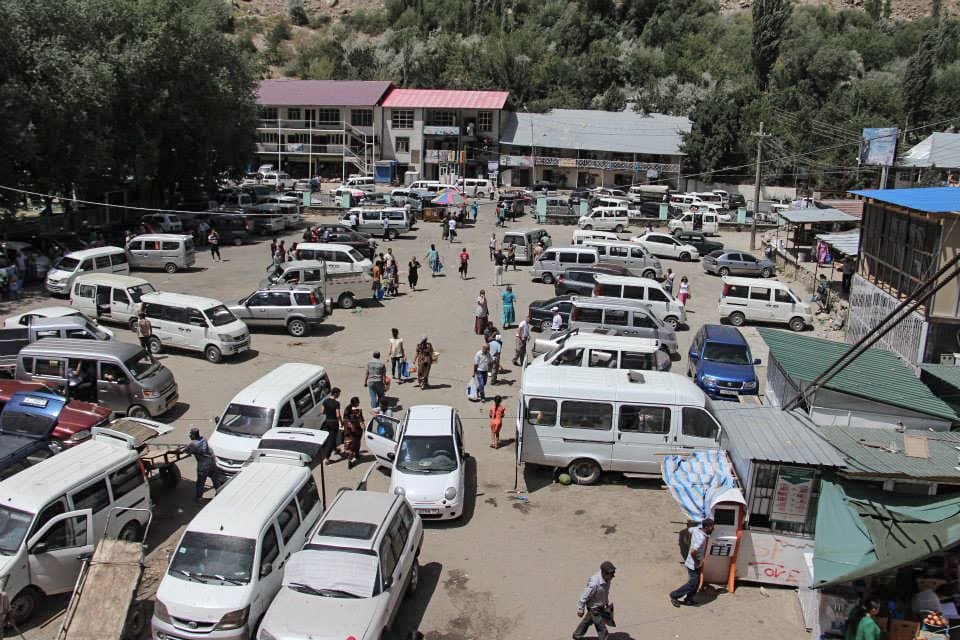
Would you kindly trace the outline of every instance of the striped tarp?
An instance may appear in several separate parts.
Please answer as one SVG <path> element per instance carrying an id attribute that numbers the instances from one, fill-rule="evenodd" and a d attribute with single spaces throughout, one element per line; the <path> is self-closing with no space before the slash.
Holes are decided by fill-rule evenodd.
<path id="1" fill-rule="evenodd" d="M 710 517 L 715 504 L 721 500 L 745 503 L 727 455 L 724 450 L 696 450 L 687 455 L 677 455 L 665 456 L 662 465 L 662 476 L 673 498 L 690 519 L 698 522 Z"/>

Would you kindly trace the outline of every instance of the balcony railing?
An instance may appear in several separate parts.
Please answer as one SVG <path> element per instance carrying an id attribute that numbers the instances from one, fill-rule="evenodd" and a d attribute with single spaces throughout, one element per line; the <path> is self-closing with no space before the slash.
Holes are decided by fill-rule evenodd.
<path id="1" fill-rule="evenodd" d="M 262 129 L 288 129 L 303 130 L 326 131 L 342 131 L 346 128 L 344 121 L 336 121 L 324 122 L 313 120 L 265 119 L 261 119 L 259 126 Z"/>
<path id="2" fill-rule="evenodd" d="M 535 161 L 537 166 L 585 169 L 614 170 L 622 170 L 641 173 L 651 170 L 657 170 L 660 174 L 669 173 L 679 173 L 681 166 L 677 163 L 637 162 L 618 160 L 611 160 L 584 158 L 565 158 L 549 156 L 535 155 Z M 500 160 L 501 167 L 511 167 L 530 168 L 533 158 L 529 155 L 501 155 Z"/>
<path id="3" fill-rule="evenodd" d="M 335 155 L 339 156 L 344 155 L 345 150 L 350 148 L 341 144 L 325 144 L 291 143 L 280 144 L 274 143 L 262 143 L 257 143 L 257 151 L 260 153 L 279 153 L 311 155 Z"/>

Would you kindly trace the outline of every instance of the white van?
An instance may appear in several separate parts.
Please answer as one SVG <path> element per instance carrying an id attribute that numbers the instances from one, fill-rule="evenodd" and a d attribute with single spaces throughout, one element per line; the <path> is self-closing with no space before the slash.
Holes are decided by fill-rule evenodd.
<path id="1" fill-rule="evenodd" d="M 217 466 L 226 473 L 232 474 L 238 472 L 254 450 L 258 448 L 261 437 L 269 430 L 280 427 L 322 427 L 322 402 L 330 391 L 331 385 L 324 367 L 312 364 L 294 363 L 285 363 L 243 389 L 228 403 L 221 416 L 215 419 L 217 426 L 209 441 L 216 457 Z"/>
<path id="2" fill-rule="evenodd" d="M 670 293 L 665 290 L 660 282 L 652 279 L 602 274 L 597 274 L 595 281 L 594 296 L 603 296 L 641 301 L 650 309 L 666 324 L 675 330 L 682 324 L 686 323 L 686 308 Z"/>
<path id="3" fill-rule="evenodd" d="M 688 231 L 699 231 L 705 234 L 717 234 L 719 231 L 719 218 L 717 213 L 713 212 L 692 212 L 688 211 L 677 218 L 673 219 L 668 222 L 668 230 L 675 234 L 679 231 L 683 230 Z"/>
<path id="4" fill-rule="evenodd" d="M 571 332 L 566 335 L 552 350 L 535 357 L 527 366 L 540 366 L 544 365 L 658 371 L 669 371 L 672 365 L 672 361 L 668 353 L 662 349 L 659 340 L 654 339 L 586 332 Z"/>
<path id="5" fill-rule="evenodd" d="M 593 206 L 596 208 L 605 208 L 625 210 L 629 210 L 629 206 L 630 202 L 626 199 L 617 197 L 599 196 L 594 201 Z"/>
<path id="6" fill-rule="evenodd" d="M 286 172 L 268 171 L 262 174 L 261 184 L 271 186 L 281 190 L 292 188 L 295 182 Z"/>
<path id="7" fill-rule="evenodd" d="M 151 230 L 157 233 L 169 233 L 178 234 L 183 232 L 183 224 L 181 219 L 176 215 L 169 213 L 153 213 L 144 215 L 141 221 Z"/>
<path id="8" fill-rule="evenodd" d="M 784 283 L 770 279 L 759 279 L 727 276 L 722 278 L 723 285 L 718 305 L 720 316 L 735 326 L 742 326 L 746 321 L 787 324 L 793 331 L 801 331 L 812 324 L 813 319 L 809 303 L 805 302 Z"/>
<path id="9" fill-rule="evenodd" d="M 220 363 L 224 355 L 235 355 L 250 349 L 250 335 L 247 325 L 235 317 L 223 303 L 214 299 L 175 293 L 156 292 L 142 295 L 143 309 L 151 323 L 153 332 L 148 345 L 151 353 L 156 355 L 166 347 L 202 352 L 209 362 Z"/>
<path id="10" fill-rule="evenodd" d="M 162 269 L 171 275 L 181 269 L 191 268 L 195 264 L 196 258 L 193 236 L 174 234 L 149 234 L 136 236 L 129 241 L 126 246 L 130 267 L 144 269 Z"/>
<path id="11" fill-rule="evenodd" d="M 586 216 L 580 216 L 577 223 L 579 228 L 587 230 L 591 230 L 595 229 L 612 231 L 616 233 L 622 233 L 629 225 L 628 209 L 624 208 L 598 207 L 594 207 Z"/>
<path id="12" fill-rule="evenodd" d="M 670 194 L 670 187 L 667 185 L 634 185 L 628 189 L 627 196 L 632 202 L 637 203 L 644 201 L 664 202 Z"/>
<path id="13" fill-rule="evenodd" d="M 476 198 L 477 197 L 493 199 L 495 197 L 496 187 L 492 182 L 486 179 L 461 178 L 456 181 L 456 186 L 463 195 Z"/>
<path id="14" fill-rule="evenodd" d="M 430 180 L 420 180 L 412 182 L 407 188 L 411 191 L 421 191 L 435 194 L 449 187 L 451 185 L 444 185 L 438 181 Z"/>
<path id="15" fill-rule="evenodd" d="M 130 270 L 125 250 L 119 247 L 108 246 L 89 249 L 69 253 L 57 261 L 47 273 L 45 284 L 47 290 L 51 293 L 64 296 L 69 295 L 75 278 L 81 274 L 97 272 L 101 273 L 128 274 Z"/>
<path id="16" fill-rule="evenodd" d="M 584 330 L 589 329 L 615 331 L 619 335 L 632 336 L 659 340 L 662 349 L 672 356 L 679 355 L 679 346 L 675 330 L 661 320 L 659 316 L 647 306 L 645 302 L 629 299 L 596 296 L 573 298 L 568 325 L 570 329 Z"/>
<path id="17" fill-rule="evenodd" d="M 126 431 L 158 435 L 171 432 L 172 427 L 151 421 L 124 418 L 113 422 L 110 427 L 94 427 L 89 442 L 68 449 L 23 470 L 0 483 L 0 537 L 4 559 L 0 573 L 0 583 L 10 598 L 10 621 L 21 626 L 35 613 L 43 597 L 72 592 L 82 566 L 104 534 L 130 541 L 141 541 L 150 516 L 150 490 L 140 462 L 138 449 L 149 436 L 135 437 Z"/>
<path id="18" fill-rule="evenodd" d="M 551 247 L 544 251 L 532 265 L 530 271 L 533 278 L 540 278 L 544 284 L 553 284 L 557 276 L 561 275 L 567 268 L 594 264 L 600 261 L 596 249 L 582 246 L 576 247 Z"/>
<path id="19" fill-rule="evenodd" d="M 297 250 L 297 256 L 299 260 L 321 260 L 326 262 L 328 274 L 349 273 L 371 273 L 373 264 L 369 258 L 365 258 L 359 251 L 347 245 L 332 243 L 315 243 L 305 242 L 298 245 Z"/>
<path id="20" fill-rule="evenodd" d="M 576 367 L 531 366 L 525 369 L 521 385 L 517 425 L 519 461 L 567 469 L 574 482 L 587 485 L 597 482 L 604 470 L 658 478 L 663 455 L 698 449 L 717 449 L 721 428 L 708 396 L 688 378 L 673 373 Z"/>
<path id="21" fill-rule="evenodd" d="M 619 241 L 620 237 L 616 233 L 605 231 L 578 229 L 573 230 L 571 244 L 576 245 L 581 245 L 588 240 L 606 240 Z"/>
<path id="22" fill-rule="evenodd" d="M 70 297 L 70 306 L 98 320 L 129 325 L 133 331 L 143 294 L 156 293 L 156 288 L 149 282 L 141 278 L 131 276 L 95 273 L 76 277 Z"/>
<path id="23" fill-rule="evenodd" d="M 304 455 L 275 451 L 262 451 L 260 456 L 243 468 L 189 523 L 171 555 L 170 564 L 157 590 L 152 625 L 153 640 L 199 640 L 211 638 L 241 640 L 252 638 L 257 625 L 281 586 L 284 565 L 291 554 L 302 549 L 309 533 L 325 509 Z"/>
<path id="24" fill-rule="evenodd" d="M 537 228 L 533 229 L 521 229 L 505 231 L 501 239 L 501 246 L 506 248 L 509 244 L 513 246 L 515 262 L 532 264 L 534 249 L 537 244 L 542 244 L 545 249 L 551 247 L 552 241 L 547 230 L 542 228 Z"/>
<path id="25" fill-rule="evenodd" d="M 662 276 L 663 272 L 660 260 L 651 254 L 641 245 L 624 240 L 591 240 L 583 241 L 582 246 L 596 248 L 600 262 L 621 265 L 627 268 L 630 272 L 639 277 L 650 278 L 658 278 Z"/>
<path id="26" fill-rule="evenodd" d="M 375 180 L 373 176 L 352 176 L 343 182 L 342 186 L 345 187 L 371 193 L 375 191 Z"/>

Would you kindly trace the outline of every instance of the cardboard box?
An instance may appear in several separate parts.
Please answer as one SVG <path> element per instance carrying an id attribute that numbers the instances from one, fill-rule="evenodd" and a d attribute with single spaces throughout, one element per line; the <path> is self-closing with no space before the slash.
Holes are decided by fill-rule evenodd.
<path id="1" fill-rule="evenodd" d="M 874 618 L 874 620 L 878 626 L 881 631 L 885 633 L 888 631 L 889 621 L 888 617 L 881 617 L 879 616 Z"/>
<path id="2" fill-rule="evenodd" d="M 920 627 L 920 623 L 902 620 L 890 620 L 887 640 L 915 640 L 918 634 Z"/>

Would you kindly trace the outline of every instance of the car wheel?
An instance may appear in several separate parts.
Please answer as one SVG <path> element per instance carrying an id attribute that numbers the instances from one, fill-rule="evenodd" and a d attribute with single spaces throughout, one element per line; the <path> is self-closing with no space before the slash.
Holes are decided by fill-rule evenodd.
<path id="1" fill-rule="evenodd" d="M 129 323 L 129 327 L 131 331 L 136 332 L 137 329 L 138 319 L 137 317 L 132 317 Z"/>
<path id="2" fill-rule="evenodd" d="M 655 279 L 656 277 L 656 271 L 651 269 L 643 271 L 642 276 L 643 277 L 649 279 Z"/>
<path id="3" fill-rule="evenodd" d="M 161 353 L 162 349 L 162 344 L 159 338 L 152 336 L 148 338 L 147 345 L 150 353 L 154 355 Z"/>
<path id="4" fill-rule="evenodd" d="M 624 229 L 623 225 L 619 224 L 614 228 L 614 232 L 620 234 L 618 233 L 622 233 Z"/>
<path id="5" fill-rule="evenodd" d="M 237 247 L 242 246 L 243 243 L 241 238 L 235 238 L 232 244 Z"/>
<path id="6" fill-rule="evenodd" d="M 338 300 L 338 305 L 343 309 L 352 309 L 355 305 L 355 298 L 350 294 L 346 293 L 342 294 Z"/>
<path id="7" fill-rule="evenodd" d="M 10 620 L 14 625 L 21 626 L 31 618 L 39 606 L 42 594 L 36 587 L 27 586 L 10 601 L 9 606 Z"/>
<path id="8" fill-rule="evenodd" d="M 730 272 L 728 267 L 721 267 L 718 272 L 721 277 L 725 277 L 729 275 Z"/>
<path id="9" fill-rule="evenodd" d="M 287 330 L 290 335 L 294 337 L 302 337 L 306 335 L 308 331 L 308 326 L 302 319 L 292 319 L 287 326 Z"/>
<path id="10" fill-rule="evenodd" d="M 588 485 L 596 483 L 599 479 L 601 474 L 601 470 L 598 464 L 594 460 L 588 459 L 580 459 L 573 462 L 568 468 L 568 472 L 574 482 L 581 485 Z"/>
<path id="11" fill-rule="evenodd" d="M 150 415 L 146 408 L 141 405 L 131 405 L 127 411 L 127 416 L 132 418 L 149 419 Z"/>
<path id="12" fill-rule="evenodd" d="M 546 333 L 552 331 L 552 324 L 550 320 L 543 320 L 540 325 L 540 331 Z"/>
<path id="13" fill-rule="evenodd" d="M 143 535 L 143 531 L 139 522 L 135 521 L 131 521 L 122 528 L 118 535 L 118 539 L 125 542 L 141 542 Z"/>
<path id="14" fill-rule="evenodd" d="M 588 224 L 583 227 L 584 230 L 592 230 L 593 228 L 592 224 Z"/>
<path id="15" fill-rule="evenodd" d="M 414 594 L 418 586 L 419 580 L 419 562 L 415 558 L 411 568 L 411 572 L 407 587 L 407 595 L 411 595 Z"/>
<path id="16" fill-rule="evenodd" d="M 663 319 L 665 324 L 675 331 L 677 330 L 680 324 L 678 318 L 674 316 L 669 316 Z"/>
<path id="17" fill-rule="evenodd" d="M 682 252 L 679 256 L 679 260 L 682 262 L 687 262 L 691 261 L 691 255 L 687 252 Z"/>
<path id="18" fill-rule="evenodd" d="M 671 233 L 675 238 L 682 230 L 682 228 L 678 227 L 676 229 L 675 227 Z"/>
<path id="19" fill-rule="evenodd" d="M 745 321 L 745 317 L 743 313 L 739 312 L 733 312 L 728 316 L 728 320 L 731 325 L 739 327 L 744 325 Z"/>
<path id="20" fill-rule="evenodd" d="M 772 277 L 772 272 L 770 268 L 763 268 L 761 271 L 761 277 L 764 278 L 768 278 Z"/>
<path id="21" fill-rule="evenodd" d="M 543 283 L 549 285 L 554 284 L 554 277 L 551 273 L 547 272 L 547 273 L 542 274 L 541 278 Z"/>
<path id="22" fill-rule="evenodd" d="M 173 263 L 168 263 L 164 266 L 164 270 L 169 274 L 172 274 L 176 273 L 177 269 L 177 265 Z"/>
<path id="23" fill-rule="evenodd" d="M 205 358 L 212 363 L 220 363 L 222 359 L 222 354 L 219 348 L 213 345 L 208 345 L 204 351 Z"/>
<path id="24" fill-rule="evenodd" d="M 802 331 L 806 328 L 806 324 L 802 317 L 794 317 L 789 321 L 789 325 L 790 329 L 796 332 Z"/>
<path id="25" fill-rule="evenodd" d="M 394 240 L 398 238 L 398 233 L 396 230 L 388 229 L 387 232 L 387 238 L 390 240 Z"/>

